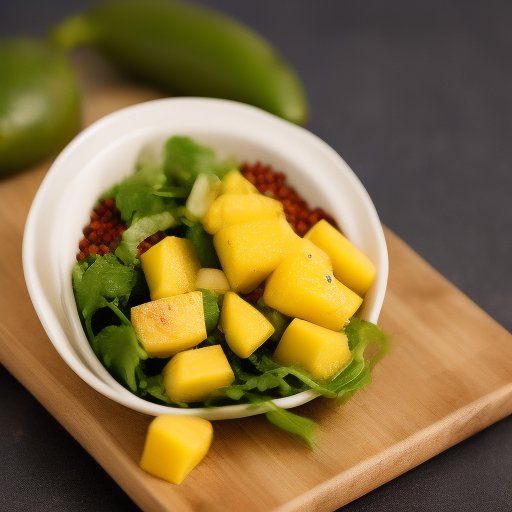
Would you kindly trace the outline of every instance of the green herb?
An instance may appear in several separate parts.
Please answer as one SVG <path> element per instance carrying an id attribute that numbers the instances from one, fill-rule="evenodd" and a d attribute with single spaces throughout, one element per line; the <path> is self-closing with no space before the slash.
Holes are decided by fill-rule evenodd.
<path id="1" fill-rule="evenodd" d="M 126 178 L 113 189 L 116 206 L 120 211 L 122 219 L 129 225 L 144 217 L 151 216 L 168 210 L 176 206 L 176 203 L 171 199 L 156 196 L 154 193 L 166 183 L 166 177 L 162 169 L 162 166 L 155 162 L 150 161 L 139 164 L 137 171 Z"/>
<path id="2" fill-rule="evenodd" d="M 289 324 L 291 322 L 292 318 L 284 315 L 278 311 L 268 306 L 264 303 L 261 297 L 254 306 L 261 312 L 272 325 L 274 328 L 274 332 L 270 338 L 270 340 L 275 342 L 279 341 L 282 335 Z"/>
<path id="3" fill-rule="evenodd" d="M 135 369 L 139 366 L 141 360 L 145 360 L 148 356 L 142 347 L 140 346 L 135 333 L 131 325 L 120 325 L 122 326 L 109 325 L 101 330 L 99 334 L 93 338 L 92 345 L 93 349 L 100 360 L 109 371 L 123 383 L 127 385 L 133 392 L 137 392 L 137 386 Z"/>
<path id="4" fill-rule="evenodd" d="M 201 290 L 202 294 L 204 314 L 206 329 L 207 333 L 211 334 L 218 324 L 219 323 L 220 311 L 218 303 L 218 294 L 212 290 Z"/>
<path id="5" fill-rule="evenodd" d="M 314 438 L 319 426 L 310 419 L 300 416 L 277 406 L 269 397 L 250 395 L 249 398 L 251 404 L 256 405 L 265 405 L 269 410 L 265 414 L 268 420 L 278 427 L 300 437 L 310 448 L 314 448 Z"/>
<path id="6" fill-rule="evenodd" d="M 169 183 L 186 188 L 190 191 L 197 177 L 201 174 L 214 174 L 221 178 L 233 167 L 233 163 L 228 161 L 224 162 L 219 162 L 215 152 L 212 148 L 198 144 L 188 137 L 175 136 L 171 138 L 166 142 L 164 150 L 164 170 Z"/>
<path id="7" fill-rule="evenodd" d="M 78 309 L 85 322 L 88 335 L 90 340 L 94 337 L 91 324 L 92 316 L 98 309 L 109 306 L 110 302 L 123 306 L 127 304 L 131 292 L 137 280 L 137 272 L 132 268 L 124 265 L 112 254 L 108 254 L 102 257 L 97 257 L 91 265 L 77 263 L 74 268 L 73 275 L 73 285 Z"/>
<path id="8" fill-rule="evenodd" d="M 272 410 L 265 413 L 267 418 L 275 425 L 295 435 L 298 435 L 310 448 L 314 448 L 314 437 L 318 429 L 318 425 L 310 419 L 294 414 L 287 410 L 279 408 L 272 402 L 269 403 L 273 406 Z"/>
<path id="9" fill-rule="evenodd" d="M 213 236 L 206 232 L 203 228 L 201 222 L 196 222 L 187 229 L 185 236 L 191 241 L 195 248 L 199 260 L 203 268 L 215 268 L 220 269 L 221 267 L 216 251 L 213 244 Z"/>
<path id="10" fill-rule="evenodd" d="M 121 243 L 117 249 L 115 254 L 127 265 L 136 264 L 138 260 L 136 258 L 139 244 L 148 237 L 160 231 L 164 231 L 172 227 L 179 225 L 180 222 L 177 217 L 168 211 L 142 218 L 123 233 Z"/>

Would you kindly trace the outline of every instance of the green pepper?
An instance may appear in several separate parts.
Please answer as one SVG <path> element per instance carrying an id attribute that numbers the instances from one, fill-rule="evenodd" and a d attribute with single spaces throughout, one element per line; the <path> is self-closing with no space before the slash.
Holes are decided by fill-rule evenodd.
<path id="1" fill-rule="evenodd" d="M 72 70 L 63 51 L 45 43 L 29 39 L 14 39 L 1 42 L 0 48 L 0 176 L 5 176 L 48 157 L 62 149 L 78 132 L 80 125 L 80 104 L 78 87 Z"/>
<path id="2" fill-rule="evenodd" d="M 230 99 L 254 105 L 297 124 L 305 124 L 307 117 L 307 107 L 304 92 L 297 75 L 268 42 L 252 30 L 233 19 L 201 6 L 172 0 L 113 0 L 99 5 L 66 20 L 54 29 L 50 36 L 53 41 L 67 49 L 85 44 L 94 47 L 121 69 L 135 76 L 173 93 L 195 96 L 206 96 Z"/>

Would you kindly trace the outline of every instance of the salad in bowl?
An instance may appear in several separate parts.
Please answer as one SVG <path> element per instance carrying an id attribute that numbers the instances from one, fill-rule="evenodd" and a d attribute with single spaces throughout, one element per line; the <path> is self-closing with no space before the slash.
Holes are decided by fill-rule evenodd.
<path id="1" fill-rule="evenodd" d="M 303 429 L 302 419 L 286 410 L 320 395 L 336 399 L 370 383 L 370 368 L 386 350 L 386 337 L 376 325 L 387 282 L 387 254 L 382 229 L 370 198 L 351 170 L 333 150 L 309 132 L 251 107 L 221 100 L 173 99 L 146 103 L 110 115 L 83 132 L 57 159 L 36 197 L 27 224 L 24 245 L 24 267 L 33 303 L 54 345 L 71 367 L 98 391 L 127 406 L 149 414 L 190 414 L 212 419 L 246 416 L 263 412 L 276 424 L 291 431 Z M 60 220 L 46 243 L 59 248 L 59 256 L 51 261 L 43 275 L 42 262 L 35 262 L 34 248 L 40 241 L 41 222 Z M 370 343 L 378 346 L 371 359 L 364 356 Z"/>

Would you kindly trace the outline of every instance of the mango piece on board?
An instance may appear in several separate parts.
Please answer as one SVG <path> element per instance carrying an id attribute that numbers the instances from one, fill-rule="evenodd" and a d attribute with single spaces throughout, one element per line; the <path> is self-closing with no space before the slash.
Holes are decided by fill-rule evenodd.
<path id="1" fill-rule="evenodd" d="M 245 224 L 270 219 L 275 219 L 277 215 L 283 211 L 283 206 L 279 201 L 260 194 L 224 194 L 217 198 L 201 221 L 205 230 L 212 235 L 216 233 L 221 229 L 233 225 Z"/>
<path id="2" fill-rule="evenodd" d="M 332 267 L 319 253 L 300 250 L 284 258 L 271 275 L 267 278 L 263 297 L 264 303 L 288 316 L 300 318 L 335 331 L 341 330 L 350 317 L 357 311 L 363 299 L 341 283 L 334 277 Z"/>
<path id="3" fill-rule="evenodd" d="M 201 348 L 183 351 L 175 355 L 164 368 L 163 373 L 166 392 L 171 399 L 183 402 L 197 402 L 204 401 L 220 388 L 228 386 L 232 383 L 235 377 L 228 361 L 220 345 L 214 345 Z"/>
<path id="4" fill-rule="evenodd" d="M 131 309 L 131 321 L 137 336 L 147 353 L 149 357 L 169 357 L 178 352 L 197 345 L 207 337 L 204 314 L 202 293 L 198 291 L 168 297 L 136 306 Z"/>
<path id="5" fill-rule="evenodd" d="M 274 328 L 264 315 L 254 307 L 236 294 L 232 292 L 227 292 L 224 297 L 221 313 L 220 323 L 228 344 L 232 351 L 238 356 L 242 358 L 247 358 L 271 336 L 274 332 Z"/>
<path id="6" fill-rule="evenodd" d="M 155 300 L 189 292 L 196 290 L 196 276 L 200 266 L 193 244 L 190 240 L 173 236 L 168 236 L 140 256 L 142 266 L 150 292 L 151 299 Z"/>
<path id="7" fill-rule="evenodd" d="M 164 415 L 157 417 L 150 423 L 141 459 L 140 466 L 146 472 L 175 484 L 180 484 L 190 472 L 206 455 L 212 442 L 213 434 L 212 424 L 207 420 L 193 416 L 175 415 Z"/>
<path id="8" fill-rule="evenodd" d="M 219 195 L 228 194 L 259 194 L 259 192 L 255 186 L 251 183 L 236 169 L 234 169 L 227 174 L 222 180 L 219 190 Z"/>
<path id="9" fill-rule="evenodd" d="M 219 293 L 223 293 L 230 290 L 230 286 L 226 276 L 222 270 L 210 268 L 200 268 L 197 274 L 196 285 L 197 289 L 204 289 L 213 290 Z"/>
<path id="10" fill-rule="evenodd" d="M 364 297 L 374 280 L 376 273 L 375 267 L 366 255 L 335 228 L 325 220 L 323 219 L 317 223 L 306 233 L 305 238 L 309 240 L 314 244 L 327 253 L 331 260 L 336 278 L 359 295 Z"/>
<path id="11" fill-rule="evenodd" d="M 300 319 L 295 318 L 284 332 L 273 357 L 278 364 L 288 366 L 298 363 L 316 379 L 323 380 L 333 376 L 351 360 L 351 354 L 349 349 L 347 335 L 343 332 L 337 332 Z"/>
<path id="12" fill-rule="evenodd" d="M 276 268 L 282 259 L 283 239 L 278 220 L 276 216 L 274 219 L 247 224 L 230 226 L 223 229 L 214 235 L 214 245 L 223 269 L 229 282 L 231 290 L 244 294 L 250 293 Z"/>

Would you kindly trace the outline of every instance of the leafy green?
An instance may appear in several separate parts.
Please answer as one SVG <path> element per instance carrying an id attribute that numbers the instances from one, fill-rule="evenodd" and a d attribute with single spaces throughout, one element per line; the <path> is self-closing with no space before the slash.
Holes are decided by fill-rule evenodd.
<path id="1" fill-rule="evenodd" d="M 202 295 L 203 305 L 206 330 L 208 334 L 211 334 L 218 324 L 219 323 L 220 311 L 218 303 L 218 294 L 212 290 L 201 289 Z"/>
<path id="2" fill-rule="evenodd" d="M 90 339 L 92 334 L 91 322 L 92 316 L 98 309 L 109 306 L 110 301 L 122 306 L 127 304 L 131 292 L 137 280 L 137 272 L 132 268 L 124 265 L 112 254 L 106 254 L 105 256 L 97 257 L 91 265 L 76 263 L 73 272 L 73 284 L 77 307 L 85 321 Z"/>
<path id="3" fill-rule="evenodd" d="M 268 404 L 274 407 L 265 413 L 266 417 L 275 425 L 291 433 L 299 436 L 310 448 L 314 448 L 314 437 L 318 429 L 318 425 L 313 421 L 307 418 L 294 414 L 289 411 L 278 407 L 272 401 Z"/>
<path id="4" fill-rule="evenodd" d="M 131 325 L 109 325 L 101 330 L 98 335 L 93 338 L 92 345 L 94 351 L 99 359 L 109 371 L 123 383 L 127 385 L 133 392 L 137 392 L 137 385 L 135 368 L 139 366 L 141 360 L 145 360 L 148 356 L 142 347 L 140 346 L 135 333 Z"/>
<path id="5" fill-rule="evenodd" d="M 160 374 L 148 377 L 141 374 L 139 385 L 139 392 L 140 396 L 145 397 L 149 394 L 154 398 L 169 405 L 185 408 L 189 407 L 187 403 L 176 401 L 169 398 L 165 391 L 163 376 L 160 372 Z"/>
<path id="6" fill-rule="evenodd" d="M 188 137 L 176 136 L 169 139 L 166 143 L 164 149 L 164 171 L 167 177 L 169 183 L 186 188 L 190 191 L 196 179 L 199 174 L 214 174 L 221 178 L 233 167 L 233 161 L 220 162 L 217 158 L 215 151 L 212 148 L 198 144 Z"/>
<path id="7" fill-rule="evenodd" d="M 163 171 L 162 166 L 155 162 L 146 162 L 140 164 L 136 172 L 126 178 L 113 189 L 115 196 L 116 206 L 120 211 L 122 219 L 129 225 L 144 217 L 151 216 L 175 208 L 176 204 L 173 199 L 154 195 L 166 182 L 166 177 Z"/>
<path id="8" fill-rule="evenodd" d="M 270 338 L 270 340 L 275 342 L 279 341 L 284 331 L 288 326 L 292 319 L 289 317 L 284 315 L 278 311 L 268 306 L 264 303 L 261 297 L 254 306 L 261 312 L 272 325 L 274 328 L 274 332 Z"/>
<path id="9" fill-rule="evenodd" d="M 137 249 L 139 244 L 148 237 L 160 231 L 164 231 L 174 226 L 177 226 L 180 222 L 177 217 L 168 211 L 142 218 L 123 233 L 121 242 L 115 253 L 126 265 L 136 264 Z"/>
<path id="10" fill-rule="evenodd" d="M 191 241 L 195 248 L 199 260 L 203 268 L 215 268 L 220 269 L 221 267 L 216 251 L 213 244 L 213 236 L 206 232 L 200 222 L 197 222 L 188 228 L 185 237 Z"/>
<path id="11" fill-rule="evenodd" d="M 283 397 L 310 389 L 321 395 L 330 398 L 338 398 L 350 392 L 363 387 L 371 382 L 370 365 L 375 358 L 380 359 L 388 349 L 387 336 L 375 325 L 353 317 L 346 330 L 351 350 L 352 360 L 330 380 L 322 382 L 316 381 L 311 375 L 298 365 L 286 367 L 274 362 L 268 355 L 255 353 L 246 360 L 254 366 L 250 371 L 242 369 L 242 360 L 234 358 L 230 358 L 235 377 L 234 383 L 230 386 L 222 389 L 221 393 L 234 400 L 239 400 L 249 395 L 253 390 L 257 389 L 261 392 L 272 390 L 276 390 L 276 397 Z M 370 361 L 365 360 L 364 351 L 370 344 L 375 342 L 379 348 Z"/>

